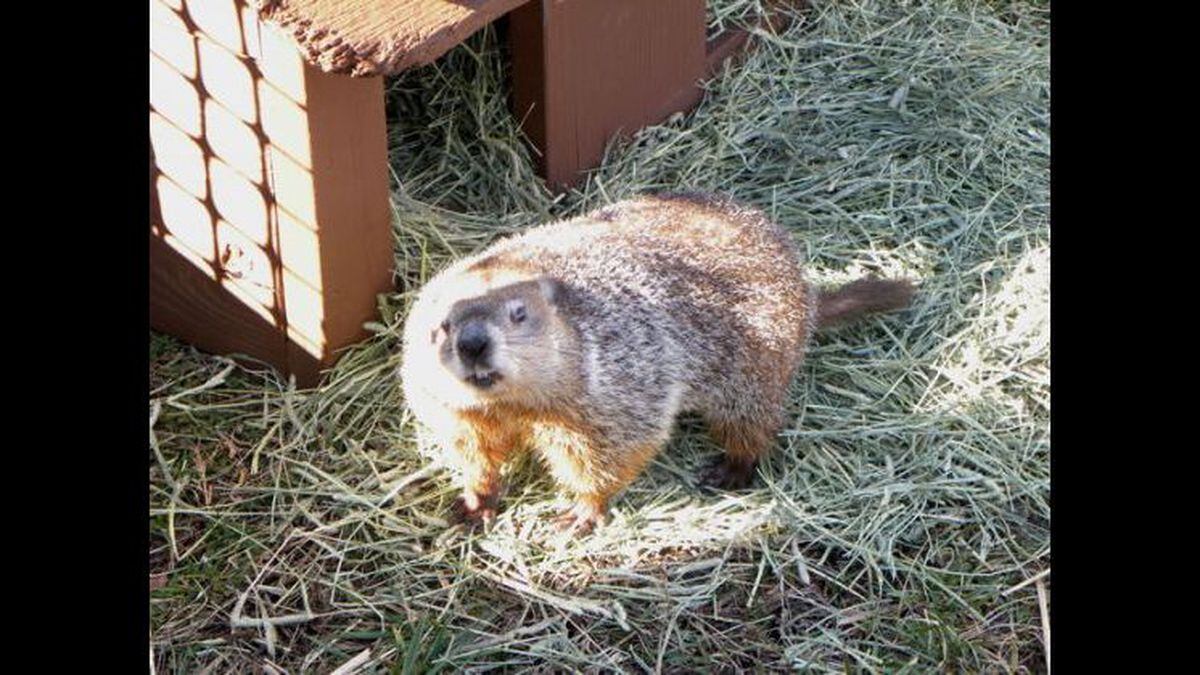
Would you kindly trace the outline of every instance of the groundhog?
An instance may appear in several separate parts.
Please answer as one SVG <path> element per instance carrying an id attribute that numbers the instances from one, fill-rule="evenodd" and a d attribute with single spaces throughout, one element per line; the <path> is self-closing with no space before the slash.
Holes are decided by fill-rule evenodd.
<path id="1" fill-rule="evenodd" d="M 462 493 L 454 507 L 460 519 L 489 522 L 498 509 L 500 466 L 521 448 L 535 448 L 558 483 L 572 494 L 575 504 L 559 517 L 559 525 L 584 533 L 604 518 L 610 498 L 633 480 L 667 442 L 680 412 L 698 412 L 726 453 L 703 477 L 703 482 L 726 488 L 745 487 L 781 427 L 786 395 L 814 330 L 869 312 L 906 307 L 914 290 L 908 282 L 865 278 L 833 291 L 816 291 L 803 279 L 800 256 L 789 234 L 759 211 L 710 195 L 658 195 L 622 201 L 575 219 L 540 226 L 503 240 L 437 274 L 421 291 L 406 320 L 401 377 L 408 406 L 461 471 Z"/>

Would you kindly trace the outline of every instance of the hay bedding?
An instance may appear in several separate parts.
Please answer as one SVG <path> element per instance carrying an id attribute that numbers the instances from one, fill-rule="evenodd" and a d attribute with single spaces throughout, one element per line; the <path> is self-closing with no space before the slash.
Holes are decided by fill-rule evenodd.
<path id="1" fill-rule="evenodd" d="M 150 335 L 151 644 L 157 670 L 326 672 L 342 665 L 401 672 L 491 668 L 620 672 L 811 668 L 815 670 L 1042 670 L 1049 582 L 1049 170 L 1048 12 L 1044 2 L 818 2 L 779 36 L 760 33 L 747 60 L 715 77 L 700 108 L 612 148 L 602 168 L 575 191 L 557 198 L 541 188 L 505 107 L 504 57 L 493 32 L 486 30 L 436 64 L 388 82 L 399 292 L 382 300 L 374 337 L 351 350 L 317 391 L 297 391 L 268 371 L 245 370 L 157 335 Z M 613 522 L 590 538 L 566 542 L 552 532 L 553 486 L 532 461 L 515 466 L 503 513 L 491 533 L 448 530 L 443 518 L 454 496 L 448 477 L 427 462 L 395 381 L 399 328 L 416 288 L 441 266 L 519 228 L 574 214 L 644 190 L 714 189 L 761 207 L 796 233 L 817 281 L 838 282 L 871 271 L 920 279 L 923 289 L 912 310 L 841 329 L 820 337 L 789 402 L 791 419 L 753 491 L 704 494 L 693 487 L 693 470 L 717 450 L 694 420 L 683 420 L 669 450 L 616 502 Z M 758 3 L 726 0 L 711 11 L 713 32 L 748 19 Z"/>

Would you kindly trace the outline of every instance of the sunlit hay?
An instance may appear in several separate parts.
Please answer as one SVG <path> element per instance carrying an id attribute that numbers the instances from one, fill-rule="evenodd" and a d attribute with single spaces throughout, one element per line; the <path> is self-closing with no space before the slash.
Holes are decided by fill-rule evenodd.
<path id="1" fill-rule="evenodd" d="M 996 406 L 998 413 L 1021 419 L 1035 413 L 1044 419 L 1049 410 L 1049 299 L 1049 246 L 1029 250 L 1010 265 L 978 270 L 983 280 L 981 289 L 971 304 L 978 309 L 961 333 L 948 340 L 932 371 L 936 374 L 923 398 L 921 409 L 948 410 L 986 400 Z"/>
<path id="2" fill-rule="evenodd" d="M 530 156 L 507 110 L 504 49 L 488 29 L 437 63 L 388 82 L 398 289 L 383 301 L 370 339 L 350 350 L 318 390 L 298 391 L 269 371 L 238 368 L 160 336 L 151 336 L 150 570 L 152 647 L 157 670 L 329 672 L 369 649 L 367 667 L 380 671 L 398 661 L 404 672 L 495 668 L 597 671 L 1040 671 L 1044 662 L 1036 584 L 1005 592 L 1049 567 L 1048 261 L 1049 163 L 1048 17 L 1045 2 L 814 2 L 782 35 L 757 34 L 750 54 L 709 83 L 701 107 L 611 147 L 604 166 L 574 190 L 555 198 L 534 177 Z M 492 531 L 468 533 L 444 521 L 455 494 L 448 475 L 424 456 L 395 378 L 400 327 L 416 291 L 437 270 L 505 234 L 643 191 L 717 189 L 763 209 L 795 233 L 815 281 L 834 284 L 870 272 L 912 278 L 922 287 L 911 310 L 834 330 L 817 338 L 788 403 L 789 420 L 754 489 L 732 495 L 696 489 L 696 468 L 719 451 L 696 420 L 684 419 L 666 452 L 614 503 L 611 522 L 586 539 L 564 540 L 547 521 L 560 504 L 551 480 L 532 458 L 513 466 L 502 510 Z M 727 1 L 710 14 L 710 30 L 744 22 L 754 2 Z"/>

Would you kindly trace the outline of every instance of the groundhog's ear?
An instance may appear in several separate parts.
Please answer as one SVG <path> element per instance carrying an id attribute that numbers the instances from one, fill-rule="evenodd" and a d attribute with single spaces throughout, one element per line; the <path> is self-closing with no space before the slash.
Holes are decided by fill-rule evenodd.
<path id="1" fill-rule="evenodd" d="M 548 303 L 552 305 L 557 304 L 564 298 L 565 292 L 565 286 L 558 280 L 549 276 L 544 276 L 537 279 L 543 296 Z"/>

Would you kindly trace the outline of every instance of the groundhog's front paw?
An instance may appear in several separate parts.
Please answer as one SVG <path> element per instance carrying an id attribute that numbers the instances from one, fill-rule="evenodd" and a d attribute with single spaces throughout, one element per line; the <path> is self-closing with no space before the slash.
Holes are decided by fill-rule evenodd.
<path id="1" fill-rule="evenodd" d="M 451 508 L 450 521 L 455 524 L 464 523 L 472 527 L 482 524 L 489 525 L 494 521 L 498 508 L 498 495 L 486 495 L 468 494 L 457 497 Z"/>
<path id="2" fill-rule="evenodd" d="M 729 456 L 721 456 L 699 474 L 700 485 L 725 490 L 740 490 L 749 487 L 753 481 L 755 473 L 755 463 L 748 464 L 730 461 Z"/>
<path id="3" fill-rule="evenodd" d="M 605 516 L 603 509 L 599 509 L 591 505 L 583 503 L 577 503 L 556 517 L 553 522 L 558 530 L 570 532 L 576 535 L 585 535 L 604 522 Z"/>

